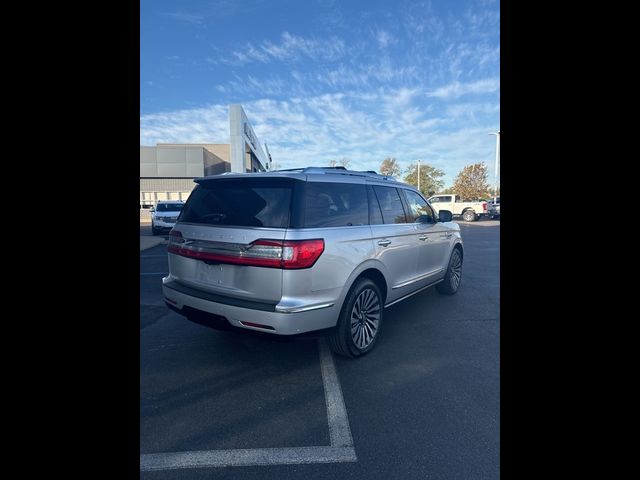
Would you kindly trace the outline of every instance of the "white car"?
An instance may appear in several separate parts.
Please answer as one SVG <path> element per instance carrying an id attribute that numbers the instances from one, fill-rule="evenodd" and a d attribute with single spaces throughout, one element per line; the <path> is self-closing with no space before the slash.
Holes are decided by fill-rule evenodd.
<path id="1" fill-rule="evenodd" d="M 164 230 L 169 230 L 173 228 L 184 205 L 184 201 L 159 201 L 152 213 L 152 231 L 153 235 L 158 235 Z"/>

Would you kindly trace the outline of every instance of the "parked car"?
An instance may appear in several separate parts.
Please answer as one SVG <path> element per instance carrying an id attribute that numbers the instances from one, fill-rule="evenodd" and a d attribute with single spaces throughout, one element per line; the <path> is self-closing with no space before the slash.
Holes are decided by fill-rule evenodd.
<path id="1" fill-rule="evenodd" d="M 441 209 L 439 216 L 414 187 L 374 173 L 311 167 L 262 173 L 231 174 L 200 178 L 168 239 L 169 275 L 162 279 L 164 297 L 167 305 L 191 321 L 216 328 L 232 326 L 278 335 L 289 335 L 327 329 L 331 348 L 339 354 L 355 358 L 370 351 L 378 340 L 383 323 L 384 309 L 432 286 L 444 294 L 456 294 L 462 279 L 463 245 L 459 226 L 452 222 L 452 213 Z"/>
<path id="2" fill-rule="evenodd" d="M 488 204 L 488 214 L 491 219 L 499 218 L 500 216 L 500 196 L 495 196 Z"/>
<path id="3" fill-rule="evenodd" d="M 448 194 L 442 194 L 430 197 L 429 201 L 435 210 L 445 209 L 451 211 L 454 216 L 462 216 L 462 219 L 469 222 L 478 220 L 480 217 L 488 214 L 487 201 L 467 202 L 462 202 L 460 195 Z"/>
<path id="4" fill-rule="evenodd" d="M 185 203 L 181 201 L 158 201 L 156 207 L 152 210 L 151 217 L 152 234 L 157 235 L 164 231 L 168 231 L 175 226 L 176 221 Z"/>

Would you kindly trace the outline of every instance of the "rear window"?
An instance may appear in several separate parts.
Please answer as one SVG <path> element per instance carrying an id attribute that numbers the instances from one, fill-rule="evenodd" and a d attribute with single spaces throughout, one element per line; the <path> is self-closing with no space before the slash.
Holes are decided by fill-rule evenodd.
<path id="1" fill-rule="evenodd" d="M 174 204 L 158 204 L 156 210 L 160 212 L 172 212 L 181 211 L 183 207 L 183 203 L 178 203 Z"/>
<path id="2" fill-rule="evenodd" d="M 368 225 L 369 221 L 369 211 L 366 188 L 364 184 L 331 183 L 319 182 L 307 182 L 305 189 L 305 217 L 304 226 L 308 228 L 345 226 Z"/>
<path id="3" fill-rule="evenodd" d="M 179 218 L 180 222 L 227 226 L 283 228 L 288 227 L 293 181 L 285 179 L 230 179 L 204 182 L 198 185 L 191 194 Z"/>

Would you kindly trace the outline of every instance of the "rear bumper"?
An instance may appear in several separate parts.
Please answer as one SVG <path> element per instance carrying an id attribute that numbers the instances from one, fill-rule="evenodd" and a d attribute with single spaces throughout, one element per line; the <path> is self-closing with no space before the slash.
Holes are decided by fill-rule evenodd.
<path id="1" fill-rule="evenodd" d="M 290 305 L 242 300 L 218 295 L 184 286 L 167 276 L 163 280 L 163 293 L 166 303 L 172 309 L 186 316 L 191 317 L 193 313 L 204 312 L 212 315 L 215 323 L 225 320 L 233 326 L 249 330 L 259 331 L 279 335 L 292 335 L 335 327 L 340 310 L 335 304 L 328 302 L 310 305 Z M 247 323 L 259 325 L 263 327 L 247 325 Z M 203 320 L 196 323 L 206 324 Z"/>

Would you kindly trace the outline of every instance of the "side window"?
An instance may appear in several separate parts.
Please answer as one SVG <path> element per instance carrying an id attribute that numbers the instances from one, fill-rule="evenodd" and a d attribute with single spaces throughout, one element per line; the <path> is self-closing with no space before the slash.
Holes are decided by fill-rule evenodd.
<path id="1" fill-rule="evenodd" d="M 440 202 L 441 198 L 439 197 L 432 197 L 430 200 L 431 204 Z"/>
<path id="2" fill-rule="evenodd" d="M 425 200 L 417 193 L 411 190 L 404 189 L 406 199 L 410 209 L 409 216 L 411 221 L 415 222 L 418 217 L 424 215 L 429 217 L 429 223 L 434 223 L 434 217 L 433 213 L 431 209 Z"/>
<path id="3" fill-rule="evenodd" d="M 308 182 L 306 186 L 305 217 L 304 227 L 309 228 L 365 225 L 369 225 L 369 209 L 365 184 L 332 183 L 318 182 Z"/>
<path id="4" fill-rule="evenodd" d="M 440 197 L 440 201 L 443 203 L 448 203 L 452 202 L 452 197 L 450 196 L 443 196 L 445 197 Z"/>
<path id="5" fill-rule="evenodd" d="M 403 223 L 407 223 L 405 213 L 399 193 L 394 187 L 373 186 L 377 198 L 382 212 L 383 220 L 385 224 Z"/>

